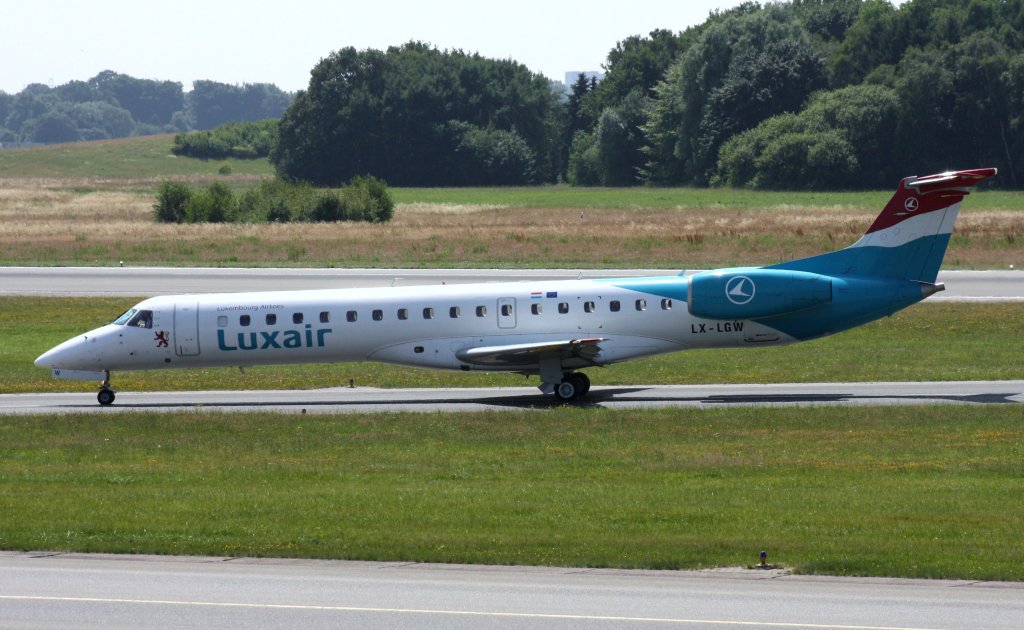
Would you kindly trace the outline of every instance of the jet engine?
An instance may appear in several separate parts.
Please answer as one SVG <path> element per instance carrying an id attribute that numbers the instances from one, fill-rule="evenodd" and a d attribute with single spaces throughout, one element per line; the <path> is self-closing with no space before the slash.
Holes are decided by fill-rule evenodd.
<path id="1" fill-rule="evenodd" d="M 755 268 L 718 270 L 703 272 L 692 276 L 689 281 L 687 302 L 689 311 L 692 315 L 707 319 L 760 319 L 783 315 L 816 307 L 832 301 L 832 278 L 819 274 L 797 271 Z"/>

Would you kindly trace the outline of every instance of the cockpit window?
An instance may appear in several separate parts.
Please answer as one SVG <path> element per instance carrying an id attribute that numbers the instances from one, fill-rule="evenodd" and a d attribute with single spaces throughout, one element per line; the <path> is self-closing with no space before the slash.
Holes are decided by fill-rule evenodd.
<path id="1" fill-rule="evenodd" d="M 134 309 L 130 309 L 116 319 L 112 324 L 119 325 L 124 325 L 130 318 L 136 314 L 137 310 L 133 308 Z"/>
<path id="2" fill-rule="evenodd" d="M 130 318 L 127 324 L 128 326 L 148 329 L 152 327 L 152 322 L 153 316 L 152 311 L 146 310 L 139 310 L 134 316 Z"/>

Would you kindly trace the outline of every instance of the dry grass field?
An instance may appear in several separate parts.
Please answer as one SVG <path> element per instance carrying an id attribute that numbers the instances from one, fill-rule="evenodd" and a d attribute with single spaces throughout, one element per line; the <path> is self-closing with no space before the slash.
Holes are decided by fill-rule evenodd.
<path id="1" fill-rule="evenodd" d="M 879 211 L 848 206 L 775 206 L 767 208 L 693 207 L 631 208 L 521 207 L 514 204 L 419 202 L 398 203 L 394 220 L 387 224 L 231 224 L 163 225 L 151 219 L 157 179 L 38 178 L 0 179 L 0 264 L 55 265 L 148 265 L 402 267 L 626 267 L 701 268 L 737 264 L 765 264 L 842 247 L 855 241 Z M 971 199 L 960 219 L 946 261 L 946 268 L 1001 268 L 1024 265 L 1024 213 L 1016 210 L 970 209 Z M 227 178 L 236 190 L 250 185 L 255 175 Z"/>

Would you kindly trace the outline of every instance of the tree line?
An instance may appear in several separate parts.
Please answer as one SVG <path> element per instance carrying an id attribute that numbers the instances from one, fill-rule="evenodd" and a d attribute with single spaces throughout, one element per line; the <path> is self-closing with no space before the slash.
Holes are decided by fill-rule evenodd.
<path id="1" fill-rule="evenodd" d="M 55 88 L 35 85 L 12 97 L 0 92 L 0 140 L 53 141 L 107 137 L 149 130 L 209 129 L 226 122 L 280 117 L 280 122 L 224 128 L 208 135 L 180 135 L 174 151 L 204 157 L 268 155 L 282 179 L 334 186 L 369 173 L 394 185 L 508 185 L 567 181 L 575 185 L 725 185 L 757 188 L 800 189 L 889 187 L 902 176 L 969 166 L 997 166 L 1001 171 L 1000 186 L 1024 186 L 1024 0 L 909 0 L 896 7 L 886 0 L 793 0 L 762 5 L 754 2 L 711 14 L 705 22 L 682 31 L 660 30 L 623 39 L 608 54 L 602 82 L 580 77 L 568 91 L 518 63 L 412 42 L 385 50 L 341 48 L 314 66 L 306 89 L 291 97 L 266 84 L 235 86 L 199 81 L 187 96 L 178 83 L 138 80 L 111 72 Z"/>
<path id="2" fill-rule="evenodd" d="M 703 23 L 680 32 L 662 30 L 621 40 L 608 54 L 604 81 L 577 80 L 566 99 L 545 78 L 510 60 L 492 60 L 459 51 L 441 51 L 416 42 L 382 51 L 345 48 L 326 57 L 312 70 L 310 82 L 283 115 L 270 158 L 283 178 L 332 185 L 369 172 L 395 185 L 491 185 L 565 181 L 578 185 L 720 185 L 790 189 L 887 187 L 909 172 L 924 173 L 965 166 L 998 166 L 1004 174 L 1001 185 L 1019 186 L 1024 178 L 1024 0 L 909 0 L 897 8 L 884 0 L 793 0 L 763 5 L 753 2 L 713 14 Z"/>
<path id="3" fill-rule="evenodd" d="M 898 8 L 882 0 L 795 0 L 763 6 L 751 2 L 711 16 L 705 23 L 678 34 L 663 30 L 621 41 L 609 56 L 606 79 L 582 98 L 588 125 L 573 137 L 568 179 L 577 184 L 727 185 L 778 189 L 887 187 L 904 175 L 970 166 L 998 166 L 1003 174 L 1000 184 L 1016 187 L 1024 183 L 1024 8 L 1023 0 L 909 0 Z"/>
<path id="4" fill-rule="evenodd" d="M 195 81 L 191 92 L 184 92 L 181 82 L 139 79 L 111 71 L 105 71 L 86 81 L 74 81 L 52 88 L 42 84 L 32 84 L 13 96 L 0 91 L 0 143 L 52 143 L 107 139 L 127 136 L 213 128 L 231 121 L 253 121 L 280 117 L 294 97 L 271 84 L 230 85 L 212 81 Z"/>

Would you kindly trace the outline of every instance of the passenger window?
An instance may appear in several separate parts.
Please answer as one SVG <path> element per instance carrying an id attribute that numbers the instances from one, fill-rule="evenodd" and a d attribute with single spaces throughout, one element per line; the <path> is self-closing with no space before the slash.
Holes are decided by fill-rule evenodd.
<path id="1" fill-rule="evenodd" d="M 584 303 L 584 311 L 587 313 L 593 313 L 595 310 L 595 303 L 592 301 L 588 301 Z"/>
<path id="2" fill-rule="evenodd" d="M 348 322 L 356 322 L 358 317 L 357 311 L 351 310 L 346 312 L 346 318 Z"/>
<path id="3" fill-rule="evenodd" d="M 304 320 L 304 317 L 302 313 L 293 313 L 292 319 L 294 324 L 302 324 Z"/>
<path id="4" fill-rule="evenodd" d="M 376 309 L 372 311 L 372 317 L 374 321 L 382 321 L 383 319 L 383 310 L 379 309 Z"/>
<path id="5" fill-rule="evenodd" d="M 250 326 L 251 322 L 251 316 L 246 314 L 247 315 L 240 315 L 239 322 L 241 326 L 246 327 Z"/>
<path id="6" fill-rule="evenodd" d="M 434 318 L 434 309 L 429 307 L 423 309 L 423 318 L 428 320 Z"/>
<path id="7" fill-rule="evenodd" d="M 277 321 L 277 319 L 276 314 L 271 313 L 266 315 L 266 324 L 269 325 L 276 325 Z"/>
<path id="8" fill-rule="evenodd" d="M 142 310 L 136 313 L 128 322 L 128 326 L 148 329 L 152 327 L 152 311 Z"/>
<path id="9" fill-rule="evenodd" d="M 449 314 L 450 318 L 459 318 L 461 315 L 461 311 L 460 307 L 456 306 L 452 306 L 449 310 Z"/>
<path id="10" fill-rule="evenodd" d="M 228 317 L 225 315 L 221 315 L 217 317 L 217 325 L 222 328 L 227 326 L 228 322 Z"/>
<path id="11" fill-rule="evenodd" d="M 562 302 L 558 304 L 558 312 L 561 314 L 567 314 L 569 311 L 569 304 L 566 302 Z"/>
<path id="12" fill-rule="evenodd" d="M 480 305 L 476 307 L 476 316 L 479 317 L 485 317 L 487 312 L 487 309 L 485 305 Z"/>
<path id="13" fill-rule="evenodd" d="M 397 312 L 397 316 L 399 320 L 408 320 L 409 312 L 407 308 L 400 308 Z"/>
<path id="14" fill-rule="evenodd" d="M 646 300 L 642 299 L 637 299 L 635 305 L 637 311 L 645 311 L 646 309 Z"/>
<path id="15" fill-rule="evenodd" d="M 319 317 L 320 324 L 321 323 L 330 323 L 330 312 L 326 311 L 322 312 L 320 312 Z"/>
<path id="16" fill-rule="evenodd" d="M 620 302 L 617 300 L 612 300 L 609 305 L 611 313 L 612 312 L 619 312 L 621 307 Z"/>
<path id="17" fill-rule="evenodd" d="M 501 315 L 504 317 L 510 317 L 512 314 L 512 306 L 509 304 L 501 304 Z"/>
<path id="18" fill-rule="evenodd" d="M 670 310 L 672 307 L 672 301 L 671 299 L 663 298 L 661 301 L 661 308 L 664 310 Z"/>
<path id="19" fill-rule="evenodd" d="M 531 306 L 531 311 L 533 315 L 540 315 L 542 312 L 542 305 L 539 303 L 532 303 Z"/>

